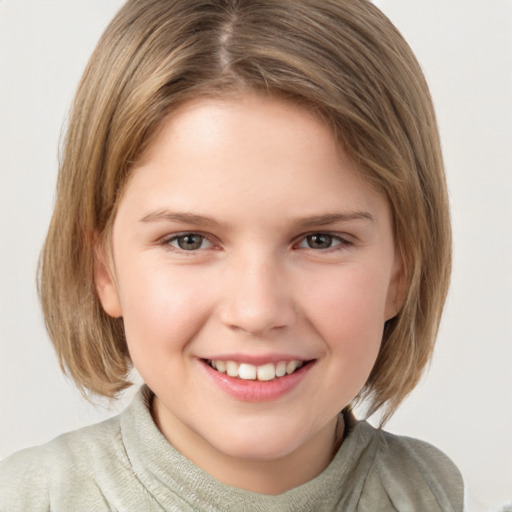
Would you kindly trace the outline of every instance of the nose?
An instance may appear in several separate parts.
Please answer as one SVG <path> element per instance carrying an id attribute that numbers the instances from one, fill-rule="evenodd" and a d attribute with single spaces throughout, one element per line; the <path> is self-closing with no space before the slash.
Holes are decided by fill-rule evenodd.
<path id="1" fill-rule="evenodd" d="M 231 329 L 239 330 L 252 335 L 269 335 L 273 332 L 292 326 L 296 320 L 296 310 L 292 296 L 289 281 L 283 268 L 269 257 L 254 257 L 244 259 L 230 266 L 225 277 L 224 285 L 224 295 L 221 305 L 220 317 L 222 322 Z"/>

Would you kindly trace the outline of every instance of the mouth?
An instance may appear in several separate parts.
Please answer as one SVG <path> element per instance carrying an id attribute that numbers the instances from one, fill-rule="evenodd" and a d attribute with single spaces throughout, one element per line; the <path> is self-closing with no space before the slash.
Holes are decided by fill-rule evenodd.
<path id="1" fill-rule="evenodd" d="M 203 359 L 204 363 L 214 370 L 220 373 L 236 379 L 252 381 L 268 382 L 277 380 L 295 373 L 314 362 L 314 360 L 310 360 L 306 361 L 300 360 L 280 361 L 275 363 L 271 362 L 260 365 L 255 365 L 248 363 L 232 361 Z"/>

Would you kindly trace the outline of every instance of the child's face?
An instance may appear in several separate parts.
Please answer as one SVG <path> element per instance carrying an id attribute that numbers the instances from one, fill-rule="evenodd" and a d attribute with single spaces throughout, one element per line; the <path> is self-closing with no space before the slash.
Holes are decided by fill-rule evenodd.
<path id="1" fill-rule="evenodd" d="M 229 456 L 244 459 L 268 460 L 303 453 L 307 461 L 322 447 L 332 447 L 336 417 L 365 384 L 380 348 L 384 322 L 395 314 L 400 265 L 394 245 L 389 207 L 385 198 L 363 182 L 337 148 L 328 128 L 303 108 L 283 101 L 251 95 L 225 100 L 205 99 L 187 104 L 163 124 L 159 134 L 126 186 L 115 220 L 112 237 L 115 285 L 101 267 L 97 274 L 97 288 L 107 313 L 123 317 L 129 350 L 135 367 L 156 395 L 154 410 L 161 430 L 181 452 L 204 467 L 215 467 L 202 459 Z M 233 378 L 210 367 L 211 359 L 235 372 L 239 363 L 241 373 L 248 378 L 258 365 L 263 381 Z M 271 378 L 291 361 L 298 361 L 304 366 L 289 376 Z"/>

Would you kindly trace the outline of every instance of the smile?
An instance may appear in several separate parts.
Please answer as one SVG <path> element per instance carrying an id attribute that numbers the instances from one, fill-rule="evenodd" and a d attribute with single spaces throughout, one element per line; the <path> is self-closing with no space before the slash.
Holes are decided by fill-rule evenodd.
<path id="1" fill-rule="evenodd" d="M 265 402 L 277 400 L 285 397 L 306 380 L 317 360 L 284 359 L 272 361 L 268 359 L 256 358 L 249 363 L 241 357 L 236 359 L 230 357 L 225 359 L 214 358 L 210 359 L 201 359 L 202 366 L 211 380 L 217 388 L 238 400 L 245 402 Z"/>
<path id="2" fill-rule="evenodd" d="M 226 374 L 230 377 L 245 380 L 270 381 L 292 374 L 297 370 L 304 366 L 307 362 L 298 360 L 286 361 L 282 361 L 275 363 L 270 362 L 259 366 L 247 363 L 239 363 L 234 361 L 214 360 L 206 360 L 205 362 L 213 369 L 221 373 Z"/>

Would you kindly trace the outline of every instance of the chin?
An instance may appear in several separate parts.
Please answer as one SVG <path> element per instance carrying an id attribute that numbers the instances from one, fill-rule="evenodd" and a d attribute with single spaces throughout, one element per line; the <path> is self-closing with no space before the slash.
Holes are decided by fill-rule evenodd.
<path id="1" fill-rule="evenodd" d="M 210 444 L 217 450 L 231 457 L 242 459 L 258 461 L 267 461 L 279 459 L 287 456 L 303 444 L 306 440 L 297 429 L 289 429 L 283 430 L 282 426 L 278 427 L 268 428 L 258 425 L 253 425 L 244 429 L 240 428 L 223 429 L 218 431 L 224 433 L 216 436 L 213 432 L 209 433 L 212 440 Z"/>
<path id="2" fill-rule="evenodd" d="M 228 446 L 223 446 L 219 447 L 223 453 L 234 458 L 246 460 L 266 462 L 281 459 L 287 456 L 297 448 L 295 445 L 291 446 L 287 443 L 283 446 L 283 442 L 272 443 L 264 442 L 266 443 L 244 442 L 238 442 L 236 441 Z"/>

